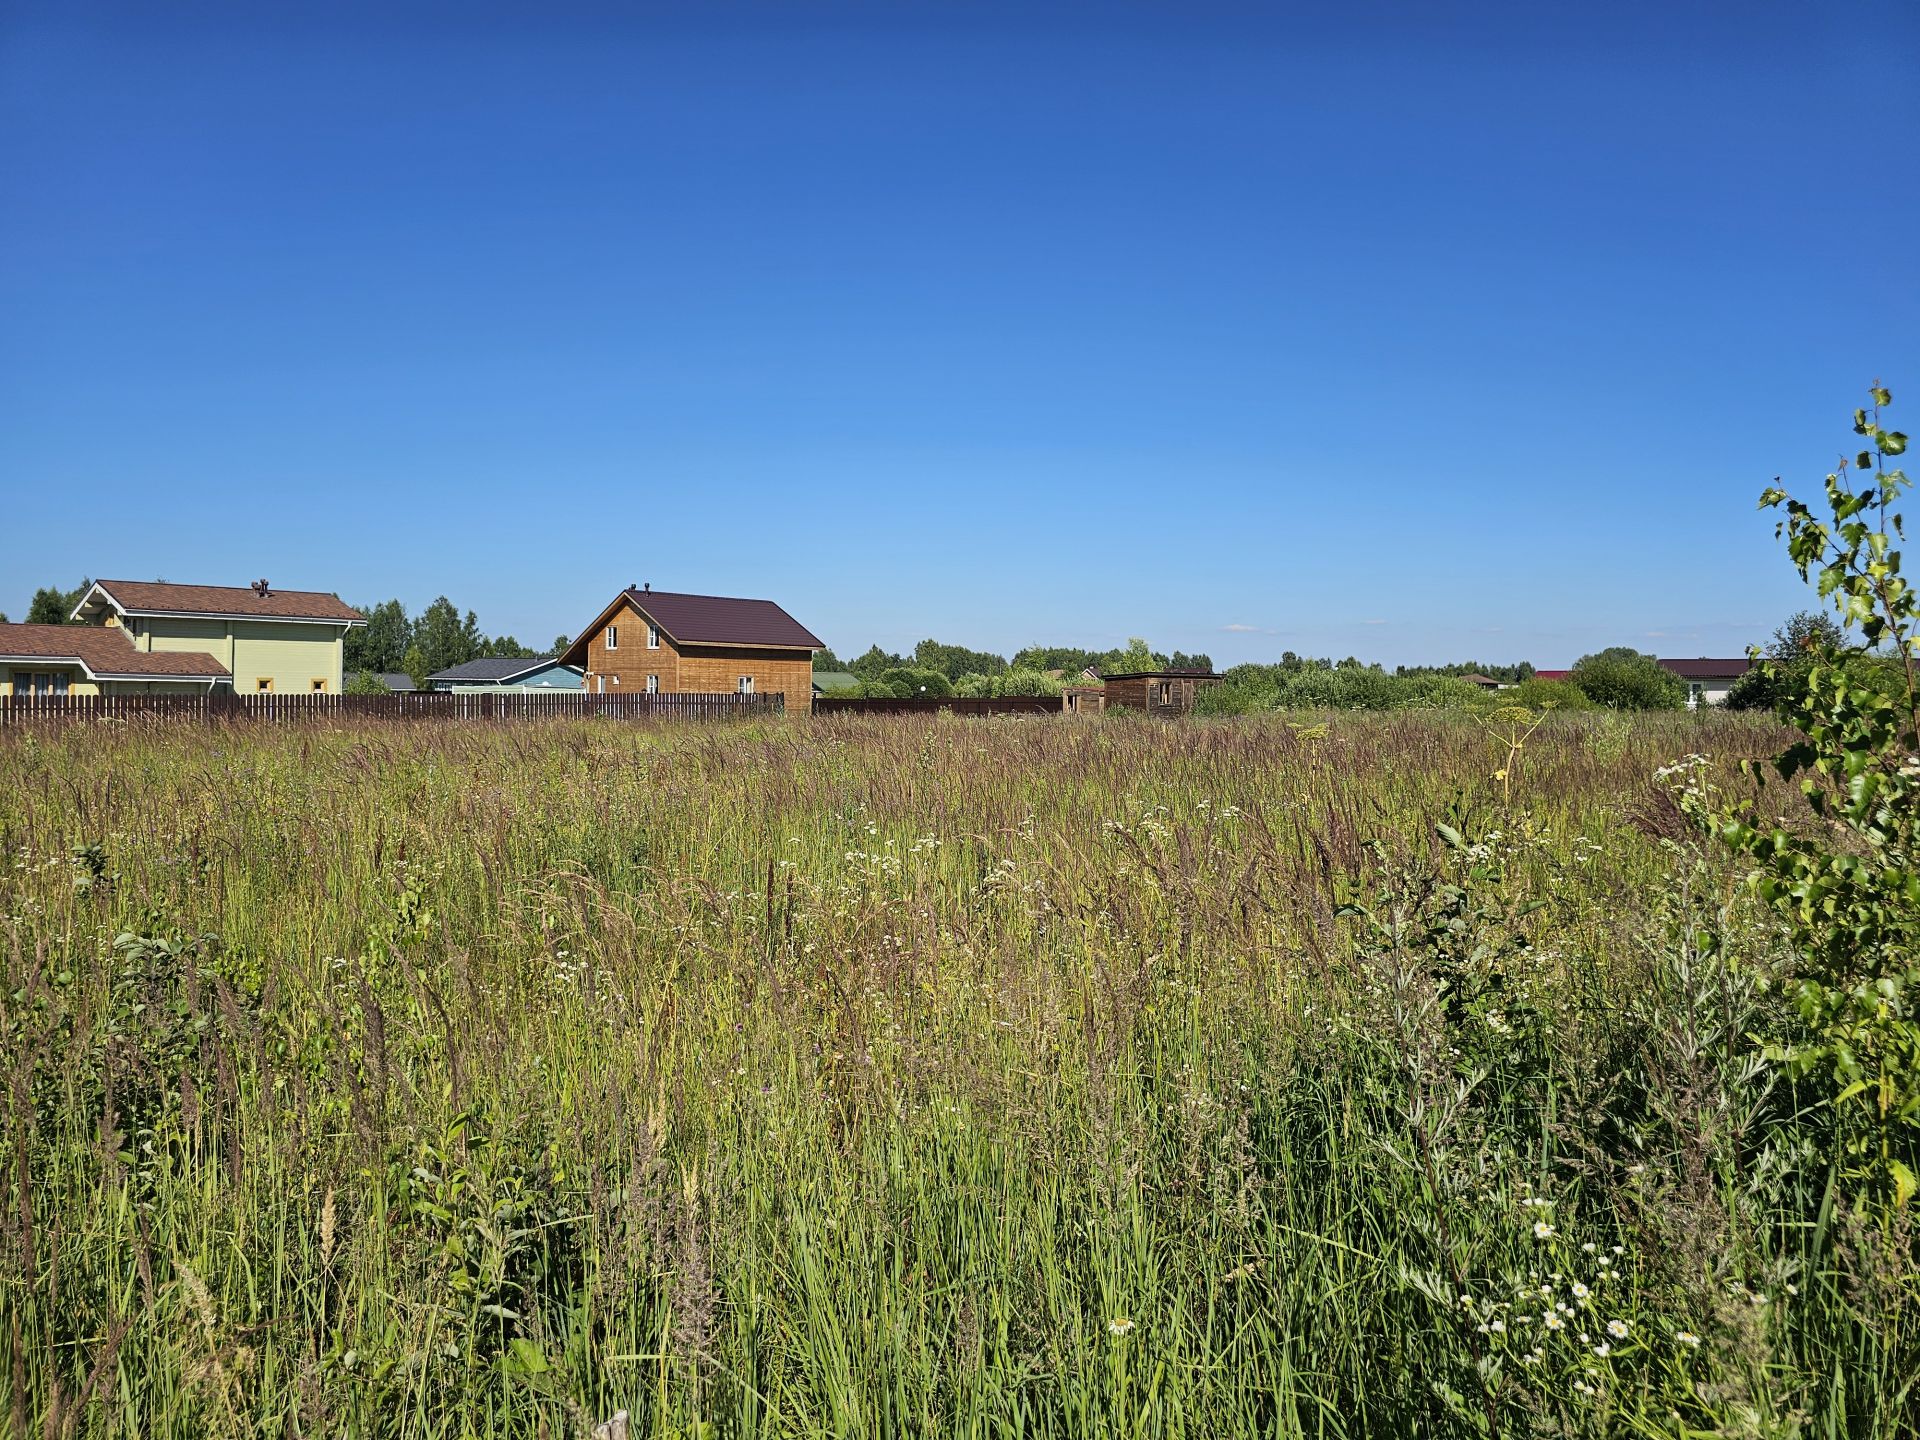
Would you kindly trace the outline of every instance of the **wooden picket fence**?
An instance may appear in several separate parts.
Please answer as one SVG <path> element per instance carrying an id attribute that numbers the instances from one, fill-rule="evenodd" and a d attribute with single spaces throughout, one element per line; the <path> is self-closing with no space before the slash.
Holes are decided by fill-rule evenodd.
<path id="1" fill-rule="evenodd" d="M 361 720 L 498 722 L 569 718 L 604 718 L 622 720 L 722 721 L 783 714 L 785 697 L 780 694 L 645 694 L 609 695 L 575 691 L 425 692 L 382 695 L 246 694 L 217 691 L 204 694 L 133 694 L 90 696 L 0 696 L 0 728 L 91 722 L 243 722 L 292 723 Z"/>
<path id="2" fill-rule="evenodd" d="M 946 698 L 830 697 L 822 696 L 814 698 L 813 709 L 816 714 L 906 715 L 946 712 L 968 716 L 1062 714 L 1064 707 L 1062 697 L 1010 696 L 990 698 Z"/>

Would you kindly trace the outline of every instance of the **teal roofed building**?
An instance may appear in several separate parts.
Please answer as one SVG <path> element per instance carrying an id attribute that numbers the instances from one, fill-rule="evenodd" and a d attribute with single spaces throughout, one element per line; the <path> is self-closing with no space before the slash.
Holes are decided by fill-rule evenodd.
<path id="1" fill-rule="evenodd" d="M 431 691 L 464 693 L 533 690 L 579 690 L 583 688 L 582 671 L 551 656 L 529 658 L 491 657 L 473 660 L 427 676 L 426 688 Z"/>

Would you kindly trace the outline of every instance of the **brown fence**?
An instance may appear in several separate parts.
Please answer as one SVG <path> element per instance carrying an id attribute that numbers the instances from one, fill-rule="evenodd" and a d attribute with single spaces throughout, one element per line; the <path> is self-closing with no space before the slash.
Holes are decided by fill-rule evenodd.
<path id="1" fill-rule="evenodd" d="M 969 716 L 1046 714 L 1057 715 L 1064 711 L 1061 697 L 1008 696 L 993 698 L 962 698 L 816 697 L 812 704 L 816 714 L 879 714 L 890 715 L 931 714 L 943 711 Z"/>
<path id="2" fill-rule="evenodd" d="M 578 717 L 602 717 L 621 720 L 660 719 L 710 721 L 783 714 L 783 694 L 652 694 L 606 695 L 576 691 L 426 692 L 383 695 L 239 694 L 224 691 L 205 694 L 140 694 L 89 696 L 0 696 L 0 728 L 30 724 L 146 720 L 299 722 L 356 719 L 504 721 Z"/>

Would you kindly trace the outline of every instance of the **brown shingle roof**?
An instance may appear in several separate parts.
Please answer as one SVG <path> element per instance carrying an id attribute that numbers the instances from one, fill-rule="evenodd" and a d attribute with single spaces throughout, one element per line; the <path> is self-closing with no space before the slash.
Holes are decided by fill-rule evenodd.
<path id="1" fill-rule="evenodd" d="M 0 624 L 0 660 L 61 660 L 79 663 L 94 676 L 137 676 L 143 678 L 217 678 L 229 676 L 229 670 L 210 655 L 198 652 L 147 652 L 137 649 L 122 628 L 79 625 Z"/>
<path id="2" fill-rule="evenodd" d="M 99 580 L 95 585 L 124 611 L 139 614 L 155 613 L 349 622 L 362 620 L 360 613 L 329 593 L 270 589 L 263 596 L 247 586 L 214 586 L 114 580 Z"/>

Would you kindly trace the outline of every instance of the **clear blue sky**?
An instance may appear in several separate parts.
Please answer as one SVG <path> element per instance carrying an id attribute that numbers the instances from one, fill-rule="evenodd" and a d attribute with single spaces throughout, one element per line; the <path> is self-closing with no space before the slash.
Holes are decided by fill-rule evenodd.
<path id="1" fill-rule="evenodd" d="M 1005 650 L 1033 641 L 1105 647 L 1133 634 L 1230 663 L 1294 650 L 1396 662 L 1463 658 L 1559 665 L 1608 642 L 1673 654 L 1738 653 L 1802 602 L 1754 496 L 1777 474 L 1808 488 L 1832 465 L 1870 378 L 1894 387 L 1893 419 L 1920 434 L 1920 10 L 1909 4 L 1604 4 L 1247 6 L 974 4 L 629 6 L 0 4 L 0 607 L 19 617 L 33 588 L 86 574 L 331 589 L 354 601 L 453 599 L 527 642 L 579 629 L 621 584 L 775 597 L 843 653 L 928 637 Z"/>

